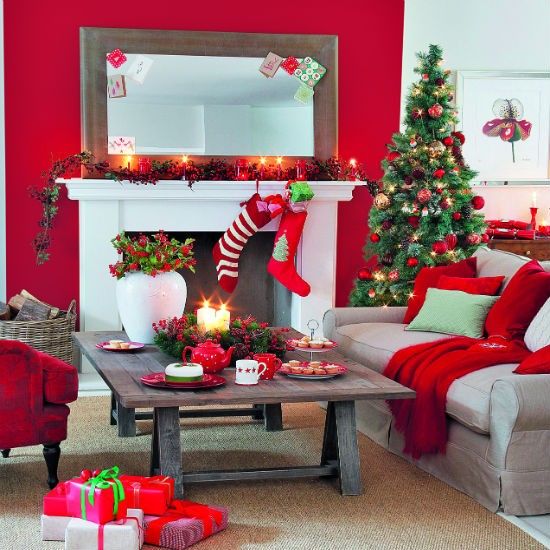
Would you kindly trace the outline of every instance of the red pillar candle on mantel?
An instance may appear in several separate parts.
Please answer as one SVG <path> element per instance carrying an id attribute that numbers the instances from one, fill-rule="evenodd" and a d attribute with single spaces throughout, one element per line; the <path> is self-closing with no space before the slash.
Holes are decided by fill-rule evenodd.
<path id="1" fill-rule="evenodd" d="M 357 163 L 356 159 L 352 158 L 349 162 L 350 168 L 350 172 L 349 181 L 353 181 L 357 180 Z"/>
<path id="2" fill-rule="evenodd" d="M 282 181 L 282 166 L 283 158 L 280 156 L 278 156 L 276 160 L 277 170 L 277 179 L 278 181 Z"/>
<path id="3" fill-rule="evenodd" d="M 306 170 L 306 161 L 302 159 L 296 161 L 296 167 L 295 165 L 296 172 L 295 179 L 298 181 L 304 181 L 307 179 Z"/>
<path id="4" fill-rule="evenodd" d="M 138 160 L 138 170 L 140 174 L 145 174 L 150 172 L 152 167 L 152 164 L 149 158 L 145 157 L 140 157 Z"/>
<path id="5" fill-rule="evenodd" d="M 182 158 L 182 175 L 181 179 L 182 181 L 186 181 L 186 174 L 188 162 L 188 157 L 187 155 L 183 155 Z"/>
<path id="6" fill-rule="evenodd" d="M 237 180 L 244 181 L 249 180 L 249 164 L 247 159 L 241 159 L 236 159 L 236 164 L 235 175 Z"/>

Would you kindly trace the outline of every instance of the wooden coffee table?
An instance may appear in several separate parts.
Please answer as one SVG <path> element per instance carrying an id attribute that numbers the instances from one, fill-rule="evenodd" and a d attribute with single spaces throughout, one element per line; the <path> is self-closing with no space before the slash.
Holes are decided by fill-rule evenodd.
<path id="1" fill-rule="evenodd" d="M 155 389 L 141 384 L 140 379 L 143 375 L 163 371 L 165 366 L 175 360 L 161 352 L 153 345 L 135 353 L 109 353 L 96 348 L 95 343 L 112 339 L 126 339 L 123 332 L 83 332 L 73 334 L 75 342 L 110 388 L 117 402 L 126 409 L 153 408 L 153 430 L 150 473 L 172 476 L 176 481 L 176 498 L 183 498 L 184 484 L 218 481 L 309 478 L 314 477 L 338 477 L 342 495 L 359 495 L 361 491 L 360 469 L 355 417 L 355 400 L 415 398 L 415 392 L 333 351 L 323 354 L 322 360 L 343 364 L 349 369 L 347 374 L 332 379 L 319 381 L 291 379 L 277 374 L 272 381 L 261 381 L 257 386 L 240 386 L 234 384 L 234 369 L 226 369 L 221 373 L 227 380 L 227 385 L 207 390 L 185 391 Z M 180 436 L 180 407 L 208 407 L 240 404 L 247 405 L 265 404 L 266 410 L 270 407 L 280 408 L 281 403 L 287 404 L 328 401 L 321 458 L 319 465 L 286 468 L 280 467 L 239 470 L 184 472 Z M 304 359 L 304 354 L 289 351 L 288 358 Z M 289 338 L 301 337 L 296 331 L 290 331 Z"/>

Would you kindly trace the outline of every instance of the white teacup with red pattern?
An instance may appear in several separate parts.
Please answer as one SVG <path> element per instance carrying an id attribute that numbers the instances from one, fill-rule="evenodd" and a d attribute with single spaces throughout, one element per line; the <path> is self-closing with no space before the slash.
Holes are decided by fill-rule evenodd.
<path id="1" fill-rule="evenodd" d="M 244 359 L 244 360 L 236 360 L 236 369 L 235 383 L 239 385 L 257 385 L 260 377 L 266 369 L 266 365 L 264 363 L 260 364 L 255 360 Z"/>

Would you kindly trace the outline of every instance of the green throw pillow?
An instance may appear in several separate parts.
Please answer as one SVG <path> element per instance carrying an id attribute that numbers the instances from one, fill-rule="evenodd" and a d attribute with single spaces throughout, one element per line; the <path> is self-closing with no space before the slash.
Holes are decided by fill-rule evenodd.
<path id="1" fill-rule="evenodd" d="M 434 332 L 480 338 L 484 337 L 484 330 L 485 320 L 491 308 L 499 297 L 469 294 L 461 291 L 444 290 L 433 288 L 427 290 L 426 300 L 419 313 L 406 328 L 405 330 Z"/>

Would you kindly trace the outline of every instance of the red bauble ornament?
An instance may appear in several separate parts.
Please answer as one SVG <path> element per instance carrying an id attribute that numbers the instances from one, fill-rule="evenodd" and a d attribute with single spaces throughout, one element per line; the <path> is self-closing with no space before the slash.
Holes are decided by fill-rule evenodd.
<path id="1" fill-rule="evenodd" d="M 482 239 L 481 235 L 473 233 L 474 234 L 469 234 L 466 238 L 466 240 L 469 245 L 477 245 L 481 243 Z"/>
<path id="2" fill-rule="evenodd" d="M 376 292 L 375 290 L 371 288 L 370 290 L 369 288 L 368 295 L 371 299 L 375 297 L 376 296 Z"/>
<path id="3" fill-rule="evenodd" d="M 445 174 L 445 169 L 444 171 L 441 167 L 433 172 L 433 177 L 437 179 L 442 179 Z"/>
<path id="4" fill-rule="evenodd" d="M 438 78 L 435 80 L 435 84 L 440 87 L 443 87 L 445 83 L 445 80 L 442 78 Z"/>
<path id="5" fill-rule="evenodd" d="M 423 169 L 421 168 L 415 168 L 412 173 L 413 178 L 418 179 L 422 179 L 425 177 L 425 173 Z"/>
<path id="6" fill-rule="evenodd" d="M 449 233 L 445 238 L 445 243 L 447 244 L 448 250 L 453 250 L 456 248 L 458 241 L 457 235 L 453 233 Z"/>
<path id="7" fill-rule="evenodd" d="M 416 216 L 412 216 L 408 218 L 408 223 L 415 229 L 419 227 L 420 222 L 420 218 Z"/>
<path id="8" fill-rule="evenodd" d="M 380 236 L 376 233 L 374 233 L 370 235 L 370 241 L 374 243 L 378 243 L 380 240 Z"/>
<path id="9" fill-rule="evenodd" d="M 482 236 L 482 242 L 484 243 L 488 243 L 490 239 L 489 235 L 486 233 L 485 232 Z"/>
<path id="10" fill-rule="evenodd" d="M 452 216 L 453 218 L 453 220 L 458 221 L 462 218 L 462 214 L 459 212 L 454 212 Z"/>
<path id="11" fill-rule="evenodd" d="M 440 118 L 443 113 L 443 108 L 439 103 L 435 103 L 435 104 L 428 108 L 428 113 L 431 118 Z"/>
<path id="12" fill-rule="evenodd" d="M 387 231 L 388 230 L 393 226 L 393 222 L 390 220 L 386 220 L 382 223 L 381 228 Z"/>
<path id="13" fill-rule="evenodd" d="M 412 185 L 414 180 L 413 179 L 411 176 L 405 176 L 403 181 L 405 185 Z"/>
<path id="14" fill-rule="evenodd" d="M 448 247 L 445 241 L 437 241 L 433 243 L 432 248 L 433 252 L 434 252 L 439 255 L 445 254 L 447 252 L 448 248 Z"/>
<path id="15" fill-rule="evenodd" d="M 450 136 L 444 137 L 442 141 L 445 146 L 452 146 L 454 141 L 452 137 Z"/>
<path id="16" fill-rule="evenodd" d="M 459 140 L 462 146 L 465 142 L 465 137 L 462 132 L 458 132 L 458 131 L 456 132 L 452 132 L 452 136 L 453 136 Z"/>
<path id="17" fill-rule="evenodd" d="M 401 155 L 399 152 L 395 151 L 390 151 L 387 155 L 387 157 L 386 157 L 389 162 L 392 162 L 401 157 Z"/>
<path id="18" fill-rule="evenodd" d="M 415 120 L 422 118 L 424 114 L 423 110 L 419 108 L 416 107 L 412 109 L 411 114 L 412 118 Z"/>
<path id="19" fill-rule="evenodd" d="M 474 196 L 471 201 L 472 207 L 476 210 L 480 210 L 484 207 L 485 203 L 484 197 L 480 196 Z"/>
<path id="20" fill-rule="evenodd" d="M 436 191 L 437 194 L 442 194 L 443 192 L 443 188 L 441 187 L 437 187 L 435 191 Z"/>
<path id="21" fill-rule="evenodd" d="M 448 198 L 444 198 L 444 199 L 440 201 L 440 207 L 442 210 L 446 210 L 450 208 L 451 204 L 450 200 Z"/>
<path id="22" fill-rule="evenodd" d="M 429 81 L 429 74 L 425 73 L 423 73 L 422 76 L 422 80 L 425 82 Z"/>
<path id="23" fill-rule="evenodd" d="M 419 262 L 417 258 L 413 257 L 409 257 L 406 262 L 408 267 L 415 267 L 417 266 Z"/>
<path id="24" fill-rule="evenodd" d="M 373 277 L 372 273 L 369 269 L 365 268 L 363 268 L 358 271 L 358 279 L 362 281 L 371 280 Z"/>
<path id="25" fill-rule="evenodd" d="M 388 277 L 389 281 L 394 282 L 396 282 L 398 279 L 399 281 L 399 271 L 397 270 L 392 270 L 388 273 Z"/>
<path id="26" fill-rule="evenodd" d="M 432 196 L 431 190 L 424 188 L 420 190 L 419 190 L 417 194 L 417 200 L 422 204 L 429 202 Z"/>

